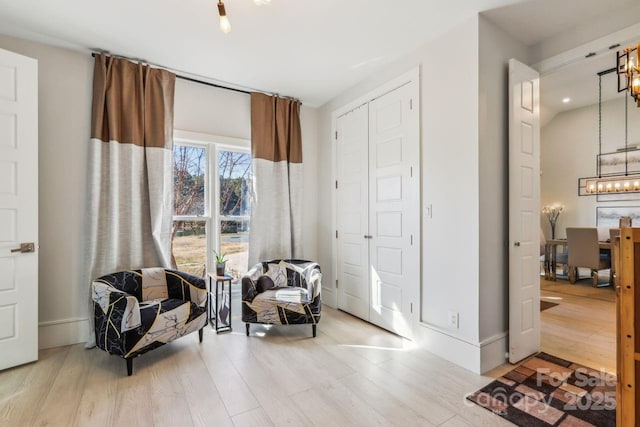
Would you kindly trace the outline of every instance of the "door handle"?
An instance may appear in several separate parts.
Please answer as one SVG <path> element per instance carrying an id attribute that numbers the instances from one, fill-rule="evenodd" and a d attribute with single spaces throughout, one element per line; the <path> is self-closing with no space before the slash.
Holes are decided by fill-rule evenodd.
<path id="1" fill-rule="evenodd" d="M 19 248 L 11 249 L 11 253 L 19 252 L 22 253 L 30 253 L 35 252 L 35 244 L 31 242 L 29 243 L 21 243 Z"/>
<path id="2" fill-rule="evenodd" d="M 515 243 L 514 241 L 514 246 L 517 247 L 521 246 L 520 245 L 520 242 L 516 241 Z"/>
<path id="3" fill-rule="evenodd" d="M 371 235 L 364 235 L 364 238 L 367 239 L 371 239 L 374 237 Z"/>

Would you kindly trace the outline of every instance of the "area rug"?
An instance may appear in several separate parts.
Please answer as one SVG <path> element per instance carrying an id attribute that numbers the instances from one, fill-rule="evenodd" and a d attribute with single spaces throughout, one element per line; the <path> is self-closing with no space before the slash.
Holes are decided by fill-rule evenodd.
<path id="1" fill-rule="evenodd" d="M 525 361 L 519 366 L 478 391 L 467 396 L 468 400 L 486 409 L 519 426 L 535 427 L 540 426 L 594 426 L 603 427 L 616 425 L 615 398 L 616 376 L 580 365 L 540 352 L 538 355 Z"/>
<path id="2" fill-rule="evenodd" d="M 548 302 L 550 301 L 541 300 L 540 303 L 540 311 L 543 311 L 559 305 L 558 303 Z"/>

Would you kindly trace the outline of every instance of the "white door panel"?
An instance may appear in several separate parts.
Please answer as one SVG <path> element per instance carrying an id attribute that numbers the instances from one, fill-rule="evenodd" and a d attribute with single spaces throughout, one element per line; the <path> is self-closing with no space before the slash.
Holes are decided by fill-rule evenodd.
<path id="1" fill-rule="evenodd" d="M 417 108 L 413 109 L 412 97 L 417 91 L 417 82 L 411 82 L 371 102 L 369 108 L 369 201 L 369 221 L 372 238 L 370 242 L 370 285 L 372 298 L 370 313 L 371 322 L 405 337 L 412 337 L 413 306 L 417 301 L 419 291 L 420 259 L 419 236 L 420 222 L 419 211 L 420 190 L 419 181 L 419 121 Z"/>
<path id="2" fill-rule="evenodd" d="M 368 233 L 368 108 L 366 104 L 336 119 L 336 126 L 338 134 L 337 145 L 337 175 L 338 183 L 337 196 L 338 266 L 338 308 L 369 321 L 370 297 L 368 287 L 368 274 L 369 256 L 368 241 L 365 237 Z"/>
<path id="3" fill-rule="evenodd" d="M 23 243 L 33 243 L 37 249 L 38 232 L 37 199 L 38 164 L 37 75 L 37 64 L 35 60 L 0 49 L 0 370 L 32 361 L 37 359 L 38 335 L 38 299 L 37 295 L 38 279 L 38 256 L 35 252 L 23 253 L 15 251 Z"/>
<path id="4" fill-rule="evenodd" d="M 509 63 L 509 233 L 509 361 L 515 363 L 530 355 L 538 352 L 540 348 L 540 313 L 539 260 L 540 146 L 539 103 L 539 77 L 536 71 L 513 59 Z"/>

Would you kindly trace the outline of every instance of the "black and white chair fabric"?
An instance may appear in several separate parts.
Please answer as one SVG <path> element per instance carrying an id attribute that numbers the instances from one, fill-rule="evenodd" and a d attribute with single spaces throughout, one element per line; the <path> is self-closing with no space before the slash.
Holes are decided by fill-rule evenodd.
<path id="1" fill-rule="evenodd" d="M 150 268 L 138 270 L 124 271 L 102 276 L 92 282 L 92 297 L 94 305 L 96 345 L 110 354 L 120 356 L 126 360 L 128 376 L 132 374 L 132 359 L 142 354 L 195 331 L 199 331 L 199 338 L 202 343 L 203 329 L 207 322 L 207 294 L 206 283 L 204 279 L 179 271 L 161 268 Z"/>
<path id="2" fill-rule="evenodd" d="M 282 260 L 278 259 L 259 263 L 252 267 L 242 279 L 242 321 L 246 323 L 246 334 L 249 335 L 251 323 L 278 325 L 303 324 L 311 324 L 313 336 L 316 337 L 316 326 L 320 320 L 321 314 L 321 280 L 322 276 L 320 266 L 315 262 L 303 260 L 286 259 Z"/>

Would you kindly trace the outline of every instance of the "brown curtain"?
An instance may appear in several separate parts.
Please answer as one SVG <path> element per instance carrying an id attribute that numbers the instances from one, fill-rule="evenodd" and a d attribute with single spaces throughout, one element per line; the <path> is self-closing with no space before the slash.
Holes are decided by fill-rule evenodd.
<path id="1" fill-rule="evenodd" d="M 254 187 L 251 215 L 249 259 L 250 265 L 263 260 L 274 258 L 301 258 L 302 230 L 301 226 L 303 181 L 302 170 L 302 143 L 300 121 L 300 103 L 295 100 L 257 93 L 251 93 L 251 107 L 252 151 L 254 175 Z"/>
<path id="2" fill-rule="evenodd" d="M 172 218 L 172 170 L 173 114 L 175 75 L 169 72 L 122 59 L 99 55 L 94 59 L 93 104 L 88 172 L 88 197 L 87 268 L 90 281 L 104 274 L 123 270 L 170 265 L 170 242 Z"/>

